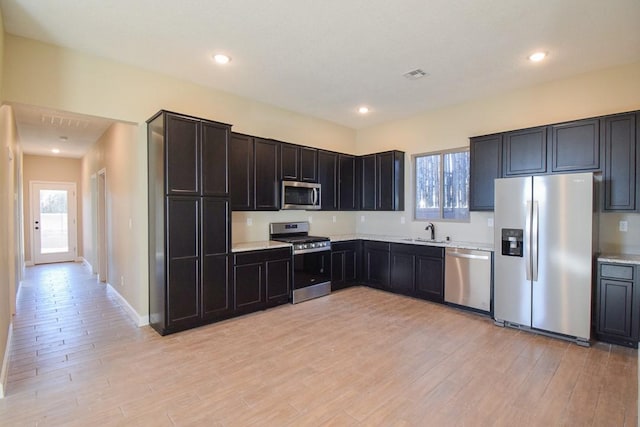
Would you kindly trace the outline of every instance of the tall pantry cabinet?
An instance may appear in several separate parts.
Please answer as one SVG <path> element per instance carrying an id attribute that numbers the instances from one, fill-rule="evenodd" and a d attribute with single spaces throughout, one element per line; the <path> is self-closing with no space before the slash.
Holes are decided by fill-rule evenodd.
<path id="1" fill-rule="evenodd" d="M 162 110 L 148 120 L 149 276 L 150 325 L 162 335 L 190 328 L 229 316 L 233 308 L 230 277 L 231 243 L 228 159 L 230 125 L 195 118 Z"/>

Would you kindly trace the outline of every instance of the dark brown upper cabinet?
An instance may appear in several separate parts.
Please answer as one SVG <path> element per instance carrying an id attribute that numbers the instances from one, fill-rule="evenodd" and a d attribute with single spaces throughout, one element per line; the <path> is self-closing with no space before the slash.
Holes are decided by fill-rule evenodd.
<path id="1" fill-rule="evenodd" d="M 321 210 L 338 210 L 338 153 L 321 150 L 318 150 L 317 156 L 318 172 L 318 182 L 322 185 L 321 190 Z"/>
<path id="2" fill-rule="evenodd" d="M 223 124 L 167 112 L 164 114 L 166 138 L 166 195 L 188 195 L 227 196 L 229 190 L 227 176 L 229 126 Z"/>
<path id="3" fill-rule="evenodd" d="M 318 150 L 313 148 L 287 143 L 280 143 L 280 159 L 281 171 L 280 176 L 282 180 L 300 181 L 307 182 L 318 182 L 317 165 Z"/>
<path id="4" fill-rule="evenodd" d="M 509 132 L 503 134 L 503 158 L 504 176 L 514 176 L 523 175 L 542 174 L 547 172 L 547 127 L 533 128 Z"/>
<path id="5" fill-rule="evenodd" d="M 232 133 L 230 147 L 230 162 L 232 166 L 229 172 L 231 193 L 231 209 L 237 211 L 272 210 L 279 210 L 278 197 L 279 193 L 278 164 L 279 142 L 236 133 Z"/>
<path id="6" fill-rule="evenodd" d="M 605 160 L 604 171 L 604 211 L 637 211 L 640 195 L 638 189 L 638 165 L 640 161 L 640 153 L 638 153 L 638 134 L 640 134 L 640 125 L 637 112 L 606 117 L 604 123 Z"/>
<path id="7" fill-rule="evenodd" d="M 232 165 L 229 171 L 231 209 L 240 211 L 253 210 L 255 205 L 254 196 L 254 150 L 253 137 L 232 132 L 230 142 L 230 165 Z"/>
<path id="8" fill-rule="evenodd" d="M 494 211 L 494 179 L 502 177 L 502 134 L 470 138 L 470 211 Z"/>
<path id="9" fill-rule="evenodd" d="M 358 159 L 358 175 L 360 186 L 360 210 L 369 210 L 398 211 L 404 210 L 404 151 L 391 151 L 361 156 Z"/>
<path id="10" fill-rule="evenodd" d="M 338 159 L 338 177 L 339 181 L 338 188 L 338 210 L 357 210 L 359 206 L 358 203 L 358 183 L 356 169 L 356 157 L 351 155 L 339 154 Z"/>
<path id="11" fill-rule="evenodd" d="M 377 174 L 376 185 L 376 210 L 399 211 L 404 210 L 404 152 L 394 151 L 385 152 L 376 154 L 376 170 Z"/>
<path id="12" fill-rule="evenodd" d="M 565 123 L 550 126 L 549 129 L 551 144 L 551 173 L 598 170 L 600 167 L 600 154 L 601 150 L 600 141 L 600 119 L 588 119 Z"/>

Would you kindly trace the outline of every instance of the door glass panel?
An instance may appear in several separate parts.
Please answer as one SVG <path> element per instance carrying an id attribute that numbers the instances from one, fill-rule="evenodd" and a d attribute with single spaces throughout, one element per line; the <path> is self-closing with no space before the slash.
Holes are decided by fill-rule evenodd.
<path id="1" fill-rule="evenodd" d="M 69 252 L 68 215 L 68 208 L 67 191 L 63 190 L 40 190 L 40 250 L 42 254 L 60 253 Z"/>

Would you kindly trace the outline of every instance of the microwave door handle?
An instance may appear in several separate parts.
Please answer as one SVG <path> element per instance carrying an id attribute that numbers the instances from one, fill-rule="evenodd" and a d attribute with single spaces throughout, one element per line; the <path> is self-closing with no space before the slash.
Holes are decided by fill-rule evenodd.
<path id="1" fill-rule="evenodd" d="M 315 206 L 318 204 L 318 190 L 317 188 L 313 188 L 312 191 L 312 205 Z"/>

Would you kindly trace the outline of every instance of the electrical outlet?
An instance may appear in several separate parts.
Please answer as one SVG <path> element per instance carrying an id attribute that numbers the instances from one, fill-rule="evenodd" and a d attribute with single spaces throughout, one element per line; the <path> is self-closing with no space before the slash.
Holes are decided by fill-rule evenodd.
<path id="1" fill-rule="evenodd" d="M 246 220 L 247 227 L 248 226 L 252 226 L 253 224 L 252 218 L 248 217 Z"/>
<path id="2" fill-rule="evenodd" d="M 628 222 L 626 221 L 620 221 L 619 224 L 619 231 L 623 232 L 627 232 L 628 230 Z"/>
<path id="3" fill-rule="evenodd" d="M 401 224 L 405 224 L 405 217 L 403 216 L 400 217 L 400 222 Z"/>
<path id="4" fill-rule="evenodd" d="M 120 279 L 120 286 L 123 287 L 124 287 L 124 276 L 121 276 Z"/>
<path id="5" fill-rule="evenodd" d="M 360 219 L 362 223 L 365 222 L 365 217 L 363 214 Z"/>
<path id="6" fill-rule="evenodd" d="M 487 226 L 490 227 L 494 227 L 494 219 L 492 218 L 488 218 L 487 221 Z"/>
<path id="7" fill-rule="evenodd" d="M 132 228 L 132 218 L 129 218 L 128 226 L 131 231 Z"/>
<path id="8" fill-rule="evenodd" d="M 332 222 L 335 223 L 336 223 L 336 217 L 334 214 L 332 217 Z"/>
<path id="9" fill-rule="evenodd" d="M 308 222 L 311 224 L 313 221 L 313 217 L 311 216 L 308 217 Z"/>

